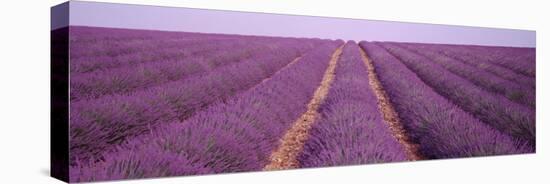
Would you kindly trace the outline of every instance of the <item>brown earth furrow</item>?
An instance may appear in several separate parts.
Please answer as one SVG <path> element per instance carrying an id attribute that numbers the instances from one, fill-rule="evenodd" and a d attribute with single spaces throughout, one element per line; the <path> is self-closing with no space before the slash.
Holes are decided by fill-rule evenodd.
<path id="1" fill-rule="evenodd" d="M 375 72 L 374 66 L 363 49 L 359 49 L 361 53 L 364 62 L 367 67 L 369 83 L 375 94 L 378 100 L 378 107 L 383 116 L 384 121 L 388 124 L 391 132 L 398 142 L 402 144 L 409 160 L 413 161 L 418 160 L 422 160 L 423 158 L 419 152 L 418 145 L 411 142 L 405 130 L 397 113 L 393 107 L 387 94 L 384 90 Z"/>
<path id="2" fill-rule="evenodd" d="M 302 150 L 305 143 L 309 135 L 309 131 L 319 114 L 317 111 L 319 107 L 327 96 L 330 86 L 334 78 L 336 65 L 342 52 L 343 45 L 336 49 L 333 53 L 320 85 L 316 90 L 312 98 L 307 106 L 307 111 L 295 121 L 291 128 L 287 131 L 280 141 L 279 147 L 271 154 L 269 163 L 264 168 L 264 170 L 278 170 L 295 168 L 299 168 L 299 162 L 297 161 L 297 157 Z"/>

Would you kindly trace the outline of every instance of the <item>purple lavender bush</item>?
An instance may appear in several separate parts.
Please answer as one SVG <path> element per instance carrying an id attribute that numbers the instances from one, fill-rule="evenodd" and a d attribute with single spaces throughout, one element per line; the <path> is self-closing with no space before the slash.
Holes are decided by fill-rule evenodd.
<path id="1" fill-rule="evenodd" d="M 536 107 L 535 94 L 535 90 L 532 88 L 524 86 L 502 78 L 475 67 L 467 65 L 452 58 L 432 52 L 427 49 L 418 49 L 412 48 L 405 44 L 387 43 L 386 45 L 401 47 L 412 51 L 428 58 L 446 69 L 456 75 L 466 79 L 485 90 L 498 94 L 503 95 L 510 100 L 527 106 L 533 109 Z"/>
<path id="2" fill-rule="evenodd" d="M 467 80 L 456 75 L 444 69 L 443 67 L 431 62 L 430 59 L 399 47 L 384 44 L 380 44 L 390 53 L 411 70 L 417 74 L 419 78 L 434 89 L 438 93 L 444 96 L 463 109 L 489 125 L 493 126 L 498 130 L 528 143 L 534 149 L 535 141 L 535 114 L 534 110 L 513 102 L 502 96 L 492 94 L 489 92 L 481 89 Z"/>
<path id="3" fill-rule="evenodd" d="M 234 97 L 223 103 L 219 103 L 197 113 L 189 119 L 179 122 L 165 124 L 145 136 L 137 137 L 128 141 L 115 152 L 105 154 L 101 162 L 80 162 L 71 168 L 77 172 L 71 172 L 71 180 L 76 182 L 85 181 L 96 181 L 123 178 L 137 178 L 186 175 L 201 173 L 220 173 L 261 170 L 268 161 L 269 154 L 276 148 L 279 139 L 295 120 L 307 109 L 306 105 L 320 83 L 332 53 L 341 42 L 332 42 L 319 47 L 303 56 L 299 61 L 281 70 L 269 79 L 253 88 Z M 187 164 L 178 166 L 162 165 L 163 159 L 156 158 L 160 155 L 172 155 Z M 126 163 L 136 163 L 132 167 Z M 102 170 L 111 172 L 105 172 L 95 173 Z"/>
<path id="4" fill-rule="evenodd" d="M 514 71 L 491 62 L 481 57 L 482 55 L 481 53 L 477 54 L 469 49 L 471 46 L 446 45 L 442 44 L 432 44 L 406 43 L 411 47 L 413 47 L 422 52 L 429 51 L 438 53 L 461 61 L 468 65 L 473 66 L 493 74 L 497 76 L 515 83 L 532 88 L 534 90 L 536 85 L 535 78 L 524 76 L 526 75 L 519 74 Z"/>
<path id="5" fill-rule="evenodd" d="M 311 128 L 309 137 L 305 144 L 303 152 L 298 159 L 300 163 L 301 167 L 314 167 L 348 165 L 404 161 L 407 159 L 403 148 L 392 135 L 388 126 L 383 120 L 377 105 L 377 99 L 369 84 L 367 69 L 362 59 L 359 48 L 355 42 L 348 42 L 345 46 L 336 68 L 334 81 L 331 85 L 328 95 L 324 103 L 320 106 L 319 111 L 320 117 Z"/>
<path id="6" fill-rule="evenodd" d="M 475 47 L 469 47 L 472 51 L 477 53 L 477 55 L 491 62 L 501 66 L 505 67 L 518 73 L 530 77 L 535 78 L 536 74 L 536 62 L 535 64 L 536 56 L 536 52 L 534 48 L 524 48 L 502 47 L 488 47 L 479 46 Z"/>
<path id="7" fill-rule="evenodd" d="M 205 55 L 182 57 L 167 59 L 162 61 L 141 63 L 126 67 L 121 67 L 105 70 L 101 70 L 79 74 L 73 74 L 71 80 L 71 99 L 75 101 L 82 99 L 92 99 L 111 94 L 129 93 L 139 89 L 143 89 L 168 82 L 178 80 L 195 75 L 199 73 L 207 73 L 218 67 L 241 61 L 246 59 L 253 58 L 268 54 L 274 50 L 278 50 L 282 45 L 288 48 L 288 44 L 279 43 L 267 45 L 264 43 L 253 43 L 243 44 L 239 47 L 232 45 L 231 47 L 237 49 L 233 51 L 226 49 L 227 44 L 220 44 L 215 48 L 208 48 L 211 52 Z M 156 53 L 165 53 L 158 49 Z M 300 49 L 301 52 L 306 49 Z"/>
<path id="8" fill-rule="evenodd" d="M 307 110 L 307 106 L 322 81 L 332 55 L 345 42 L 317 39 L 252 36 L 118 29 L 71 26 L 69 31 L 70 59 L 70 103 L 69 148 L 70 182 L 80 182 L 251 171 L 264 170 L 272 161 L 270 157 L 280 147 L 281 139 Z M 334 77 L 325 100 L 318 109 L 319 115 L 309 131 L 307 140 L 297 159 L 301 167 L 316 167 L 405 161 L 409 155 L 392 133 L 389 125 L 385 123 L 378 107 L 378 100 L 369 82 L 369 73 L 361 55 L 360 48 L 368 54 L 378 78 L 405 130 L 405 134 L 418 149 L 419 159 L 433 159 L 529 153 L 535 152 L 535 49 L 485 46 L 375 42 L 347 42 L 337 64 Z"/>
<path id="9" fill-rule="evenodd" d="M 281 49 L 268 50 L 262 55 L 217 68 L 209 72 L 174 81 L 126 94 L 107 95 L 96 99 L 76 101 L 71 101 L 70 118 L 71 123 L 70 130 L 70 139 L 71 161 L 93 159 L 101 159 L 100 154 L 128 138 L 141 134 L 160 123 L 186 119 L 196 111 L 205 108 L 210 104 L 223 101 L 233 95 L 251 88 L 302 54 L 303 50 L 298 50 L 299 47 L 283 45 Z M 298 44 L 293 42 L 287 44 Z"/>
<path id="10" fill-rule="evenodd" d="M 155 50 L 173 48 L 178 48 L 183 51 L 182 46 L 188 46 L 197 44 L 206 45 L 213 45 L 217 42 L 228 40 L 237 41 L 241 39 L 260 39 L 265 40 L 271 38 L 262 38 L 250 36 L 193 33 L 181 32 L 153 31 L 125 29 L 101 28 L 75 26 L 71 26 L 70 30 L 71 54 L 70 52 L 71 59 L 75 59 L 79 62 L 81 58 L 89 57 L 104 56 L 113 57 L 142 52 L 153 55 Z"/>
<path id="11" fill-rule="evenodd" d="M 382 85 L 389 96 L 392 103 L 397 112 L 406 131 L 413 141 L 419 144 L 419 150 L 423 156 L 429 159 L 450 158 L 527 153 L 534 151 L 533 150 L 509 136 L 483 123 L 440 95 L 429 86 L 425 84 L 422 80 L 405 65 L 389 53 L 383 48 L 369 42 L 361 42 L 360 46 L 367 52 L 368 56 L 372 61 L 376 72 Z"/>
<path id="12" fill-rule="evenodd" d="M 226 35 L 169 32 L 147 31 L 133 30 L 136 32 L 114 29 L 109 29 L 105 30 L 96 28 L 91 28 L 71 27 L 71 42 L 70 46 L 71 68 L 71 73 L 78 74 L 91 72 L 99 70 L 108 70 L 112 68 L 126 67 L 148 62 L 158 62 L 193 57 L 204 57 L 216 52 L 237 53 L 242 52 L 241 48 L 261 44 L 266 45 L 270 47 L 273 43 L 282 42 L 287 42 L 286 45 L 293 45 L 289 42 L 300 43 L 293 46 L 305 46 L 309 48 L 318 43 L 322 42 L 322 40 L 307 39 L 286 39 L 266 37 Z M 106 31 L 109 35 L 102 36 Z"/>

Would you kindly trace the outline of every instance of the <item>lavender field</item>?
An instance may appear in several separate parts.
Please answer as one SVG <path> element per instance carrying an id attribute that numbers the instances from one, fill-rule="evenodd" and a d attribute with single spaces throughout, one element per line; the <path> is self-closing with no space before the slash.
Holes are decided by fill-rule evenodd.
<path id="1" fill-rule="evenodd" d="M 79 182 L 272 170 L 442 159 L 532 153 L 536 151 L 535 111 L 536 106 L 535 63 L 535 48 L 413 43 L 352 41 L 304 38 L 273 37 L 137 30 L 71 26 L 69 31 L 70 55 L 70 122 L 69 127 L 70 181 Z"/>

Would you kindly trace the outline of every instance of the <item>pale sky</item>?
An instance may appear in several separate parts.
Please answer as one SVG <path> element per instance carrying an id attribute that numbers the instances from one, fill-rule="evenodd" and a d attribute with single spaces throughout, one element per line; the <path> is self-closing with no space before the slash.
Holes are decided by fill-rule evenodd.
<path id="1" fill-rule="evenodd" d="M 301 16 L 261 13 L 254 13 L 231 11 L 195 9 L 189 8 L 118 4 L 77 1 L 70 1 L 70 25 L 105 27 L 139 29 L 213 33 L 272 36 L 320 38 L 352 40 L 412 42 L 462 44 L 535 47 L 536 43 L 536 36 L 535 31 L 470 27 L 396 22 L 307 16 Z M 52 28 L 61 25 L 52 20 Z"/>

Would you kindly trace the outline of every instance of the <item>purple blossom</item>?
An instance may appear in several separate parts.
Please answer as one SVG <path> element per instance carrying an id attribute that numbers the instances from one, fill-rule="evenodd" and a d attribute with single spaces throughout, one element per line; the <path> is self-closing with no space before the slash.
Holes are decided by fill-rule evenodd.
<path id="1" fill-rule="evenodd" d="M 276 148 L 279 139 L 290 126 L 306 109 L 306 104 L 311 98 L 315 90 L 320 83 L 333 51 L 339 43 L 333 42 L 319 47 L 303 56 L 299 61 L 283 69 L 266 81 L 249 90 L 229 99 L 224 103 L 219 103 L 197 113 L 190 118 L 181 122 L 165 124 L 154 130 L 149 135 L 137 137 L 128 141 L 116 151 L 104 154 L 103 161 L 92 163 L 80 163 L 72 167 L 80 171 L 71 175 L 71 181 L 96 181 L 110 178 L 109 177 L 95 176 L 94 171 L 101 170 L 113 171 L 108 175 L 123 178 L 133 177 L 129 171 L 138 169 L 131 167 L 119 168 L 120 163 L 141 163 L 139 170 L 145 170 L 151 173 L 162 173 L 157 175 L 149 175 L 145 177 L 172 176 L 196 174 L 198 169 L 207 173 L 222 173 L 260 170 L 265 165 L 272 150 Z M 177 170 L 169 172 L 163 172 L 165 167 L 152 167 L 159 165 L 154 157 L 164 154 L 169 155 L 176 154 L 178 158 L 190 163 L 189 170 Z M 139 156 L 129 157 L 129 153 Z"/>
<path id="2" fill-rule="evenodd" d="M 527 106 L 534 109 L 536 105 L 535 96 L 535 90 L 527 86 L 523 86 L 490 73 L 476 67 L 467 65 L 459 61 L 447 56 L 439 54 L 423 47 L 418 48 L 410 44 L 400 44 L 392 43 L 387 45 L 403 47 L 409 49 L 417 54 L 425 56 L 435 63 L 438 64 L 454 74 L 468 80 L 483 89 L 498 94 L 503 95 L 510 100 Z"/>
<path id="3" fill-rule="evenodd" d="M 70 109 L 70 139 L 71 163 L 76 160 L 101 159 L 101 153 L 109 150 L 126 139 L 143 133 L 155 127 L 159 124 L 176 120 L 182 120 L 188 118 L 195 112 L 205 108 L 212 104 L 221 102 L 240 92 L 248 90 L 273 74 L 278 70 L 311 48 L 311 42 L 320 43 L 325 41 L 311 40 L 312 42 L 281 41 L 281 47 L 271 46 L 263 50 L 256 50 L 253 58 L 246 58 L 234 63 L 214 68 L 209 72 L 198 73 L 182 79 L 167 82 L 125 94 L 104 95 L 100 98 L 76 101 L 71 100 Z"/>
<path id="4" fill-rule="evenodd" d="M 357 164 L 380 163 L 400 161 L 406 161 L 406 156 L 403 148 L 392 135 L 388 125 L 384 122 L 378 109 L 377 100 L 369 84 L 367 69 L 359 52 L 359 48 L 355 42 L 348 42 L 345 47 L 337 65 L 335 73 L 335 77 L 327 97 L 319 109 L 320 117 L 312 127 L 309 133 L 310 135 L 299 158 L 300 163 L 302 167 L 311 167 L 334 166 Z"/>
<path id="5" fill-rule="evenodd" d="M 447 98 L 465 111 L 470 113 L 482 121 L 502 132 L 527 142 L 534 148 L 535 142 L 535 114 L 534 110 L 516 103 L 512 102 L 503 96 L 492 94 L 478 87 L 467 80 L 452 73 L 440 66 L 431 62 L 430 59 L 409 51 L 402 48 L 391 46 L 386 44 L 382 44 L 383 47 L 412 71 L 416 73 L 419 78 L 434 89 L 438 93 Z"/>
<path id="6" fill-rule="evenodd" d="M 498 131 L 465 112 L 460 108 L 440 95 L 432 88 L 426 84 L 413 72 L 405 65 L 385 50 L 373 43 L 365 42 L 361 42 L 360 46 L 365 50 L 372 61 L 380 81 L 396 110 L 408 134 L 415 142 L 419 144 L 421 154 L 428 158 L 452 158 L 495 155 L 526 153 L 532 152 L 533 150 L 523 145 L 509 136 Z M 434 76 L 441 77 L 441 73 L 433 73 Z"/>

